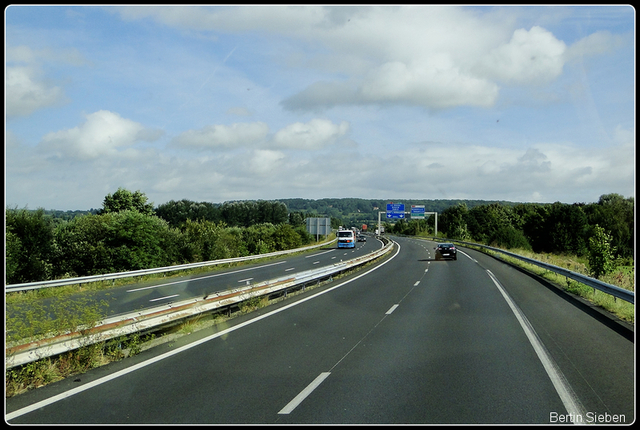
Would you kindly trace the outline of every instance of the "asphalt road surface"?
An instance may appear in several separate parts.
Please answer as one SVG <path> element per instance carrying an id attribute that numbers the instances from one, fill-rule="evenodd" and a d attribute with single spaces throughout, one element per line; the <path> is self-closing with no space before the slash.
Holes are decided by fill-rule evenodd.
<path id="1" fill-rule="evenodd" d="M 206 329 L 108 366 L 6 400 L 8 423 L 147 424 L 306 424 L 458 424 L 519 424 L 633 422 L 635 406 L 635 353 L 633 329 L 525 274 L 476 251 L 461 249 L 457 261 L 435 261 L 433 242 L 395 237 L 397 248 L 381 262 L 342 279 L 210 329 Z"/>

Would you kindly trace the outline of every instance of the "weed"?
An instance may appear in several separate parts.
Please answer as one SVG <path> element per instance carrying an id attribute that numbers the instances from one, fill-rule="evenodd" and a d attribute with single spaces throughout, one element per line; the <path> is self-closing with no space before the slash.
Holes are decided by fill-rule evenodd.
<path id="1" fill-rule="evenodd" d="M 11 397 L 29 390 L 75 375 L 84 373 L 89 370 L 123 358 L 137 354 L 141 351 L 142 344 L 154 337 L 153 335 L 142 337 L 138 332 L 128 336 L 123 336 L 107 341 L 85 346 L 75 350 L 64 353 L 54 357 L 49 357 L 5 370 L 6 397 Z"/>
<path id="2" fill-rule="evenodd" d="M 626 321 L 634 323 L 635 319 L 635 310 L 634 305 L 610 295 L 556 273 L 512 257 L 507 256 L 480 248 L 478 249 L 538 275 L 569 292 L 585 299 Z M 516 254 L 567 269 L 589 277 L 589 269 L 584 259 L 568 255 L 538 254 L 525 250 L 509 250 Z M 602 277 L 602 281 L 634 292 L 634 284 L 635 286 L 633 266 L 620 265 L 610 273 Z"/>
<path id="3" fill-rule="evenodd" d="M 261 296 L 257 297 L 254 297 L 244 301 L 239 304 L 240 312 L 244 314 L 245 313 L 249 313 L 261 308 L 267 306 L 269 301 L 268 296 Z"/>

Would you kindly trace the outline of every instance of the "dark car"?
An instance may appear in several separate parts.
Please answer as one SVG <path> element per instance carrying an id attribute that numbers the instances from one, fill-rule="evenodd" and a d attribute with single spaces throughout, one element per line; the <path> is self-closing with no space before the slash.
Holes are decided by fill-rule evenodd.
<path id="1" fill-rule="evenodd" d="M 358 235 L 357 237 L 357 241 L 360 242 L 366 242 L 366 237 L 363 235 Z"/>
<path id="2" fill-rule="evenodd" d="M 452 243 L 439 243 L 435 249 L 436 251 L 436 259 L 443 258 L 450 258 L 457 261 L 457 251 L 455 247 Z"/>

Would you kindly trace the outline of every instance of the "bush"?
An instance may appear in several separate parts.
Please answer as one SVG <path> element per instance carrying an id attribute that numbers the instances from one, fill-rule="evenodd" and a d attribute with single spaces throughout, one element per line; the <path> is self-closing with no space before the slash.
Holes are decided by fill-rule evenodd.
<path id="1" fill-rule="evenodd" d="M 189 255 L 184 244 L 180 240 L 178 232 L 170 228 L 165 221 L 155 216 L 143 214 L 137 211 L 126 210 L 119 212 L 106 213 L 99 215 L 85 215 L 59 225 L 55 232 L 56 252 L 55 256 L 56 276 L 84 276 L 142 269 L 165 266 L 184 261 Z"/>
<path id="2" fill-rule="evenodd" d="M 54 226 L 52 218 L 45 215 L 43 208 L 35 211 L 29 211 L 25 209 L 6 209 L 6 282 L 10 284 L 30 282 L 48 279 L 52 276 L 53 267 L 51 263 L 53 249 L 53 236 Z"/>
<path id="3" fill-rule="evenodd" d="M 492 246 L 510 249 L 518 248 L 519 249 L 532 250 L 531 246 L 523 232 L 511 226 L 506 226 L 498 229 L 495 233 L 491 241 Z"/>
<path id="4" fill-rule="evenodd" d="M 601 276 L 612 272 L 615 267 L 615 250 L 611 244 L 612 240 L 611 236 L 602 227 L 595 225 L 593 234 L 589 239 L 589 263 L 591 275 L 597 279 Z"/>

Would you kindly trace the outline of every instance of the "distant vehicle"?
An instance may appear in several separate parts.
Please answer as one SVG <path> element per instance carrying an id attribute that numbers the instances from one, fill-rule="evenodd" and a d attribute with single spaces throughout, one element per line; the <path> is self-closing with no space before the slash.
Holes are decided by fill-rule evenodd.
<path id="1" fill-rule="evenodd" d="M 355 248 L 356 244 L 356 238 L 354 230 L 340 230 L 337 232 L 338 242 L 338 248 Z"/>
<path id="2" fill-rule="evenodd" d="M 436 259 L 441 258 L 445 259 L 450 258 L 457 261 L 457 251 L 455 247 L 452 243 L 439 243 L 435 249 L 436 251 Z"/>
<path id="3" fill-rule="evenodd" d="M 360 242 L 366 242 L 366 236 L 360 234 L 360 235 L 357 236 L 357 241 Z"/>

